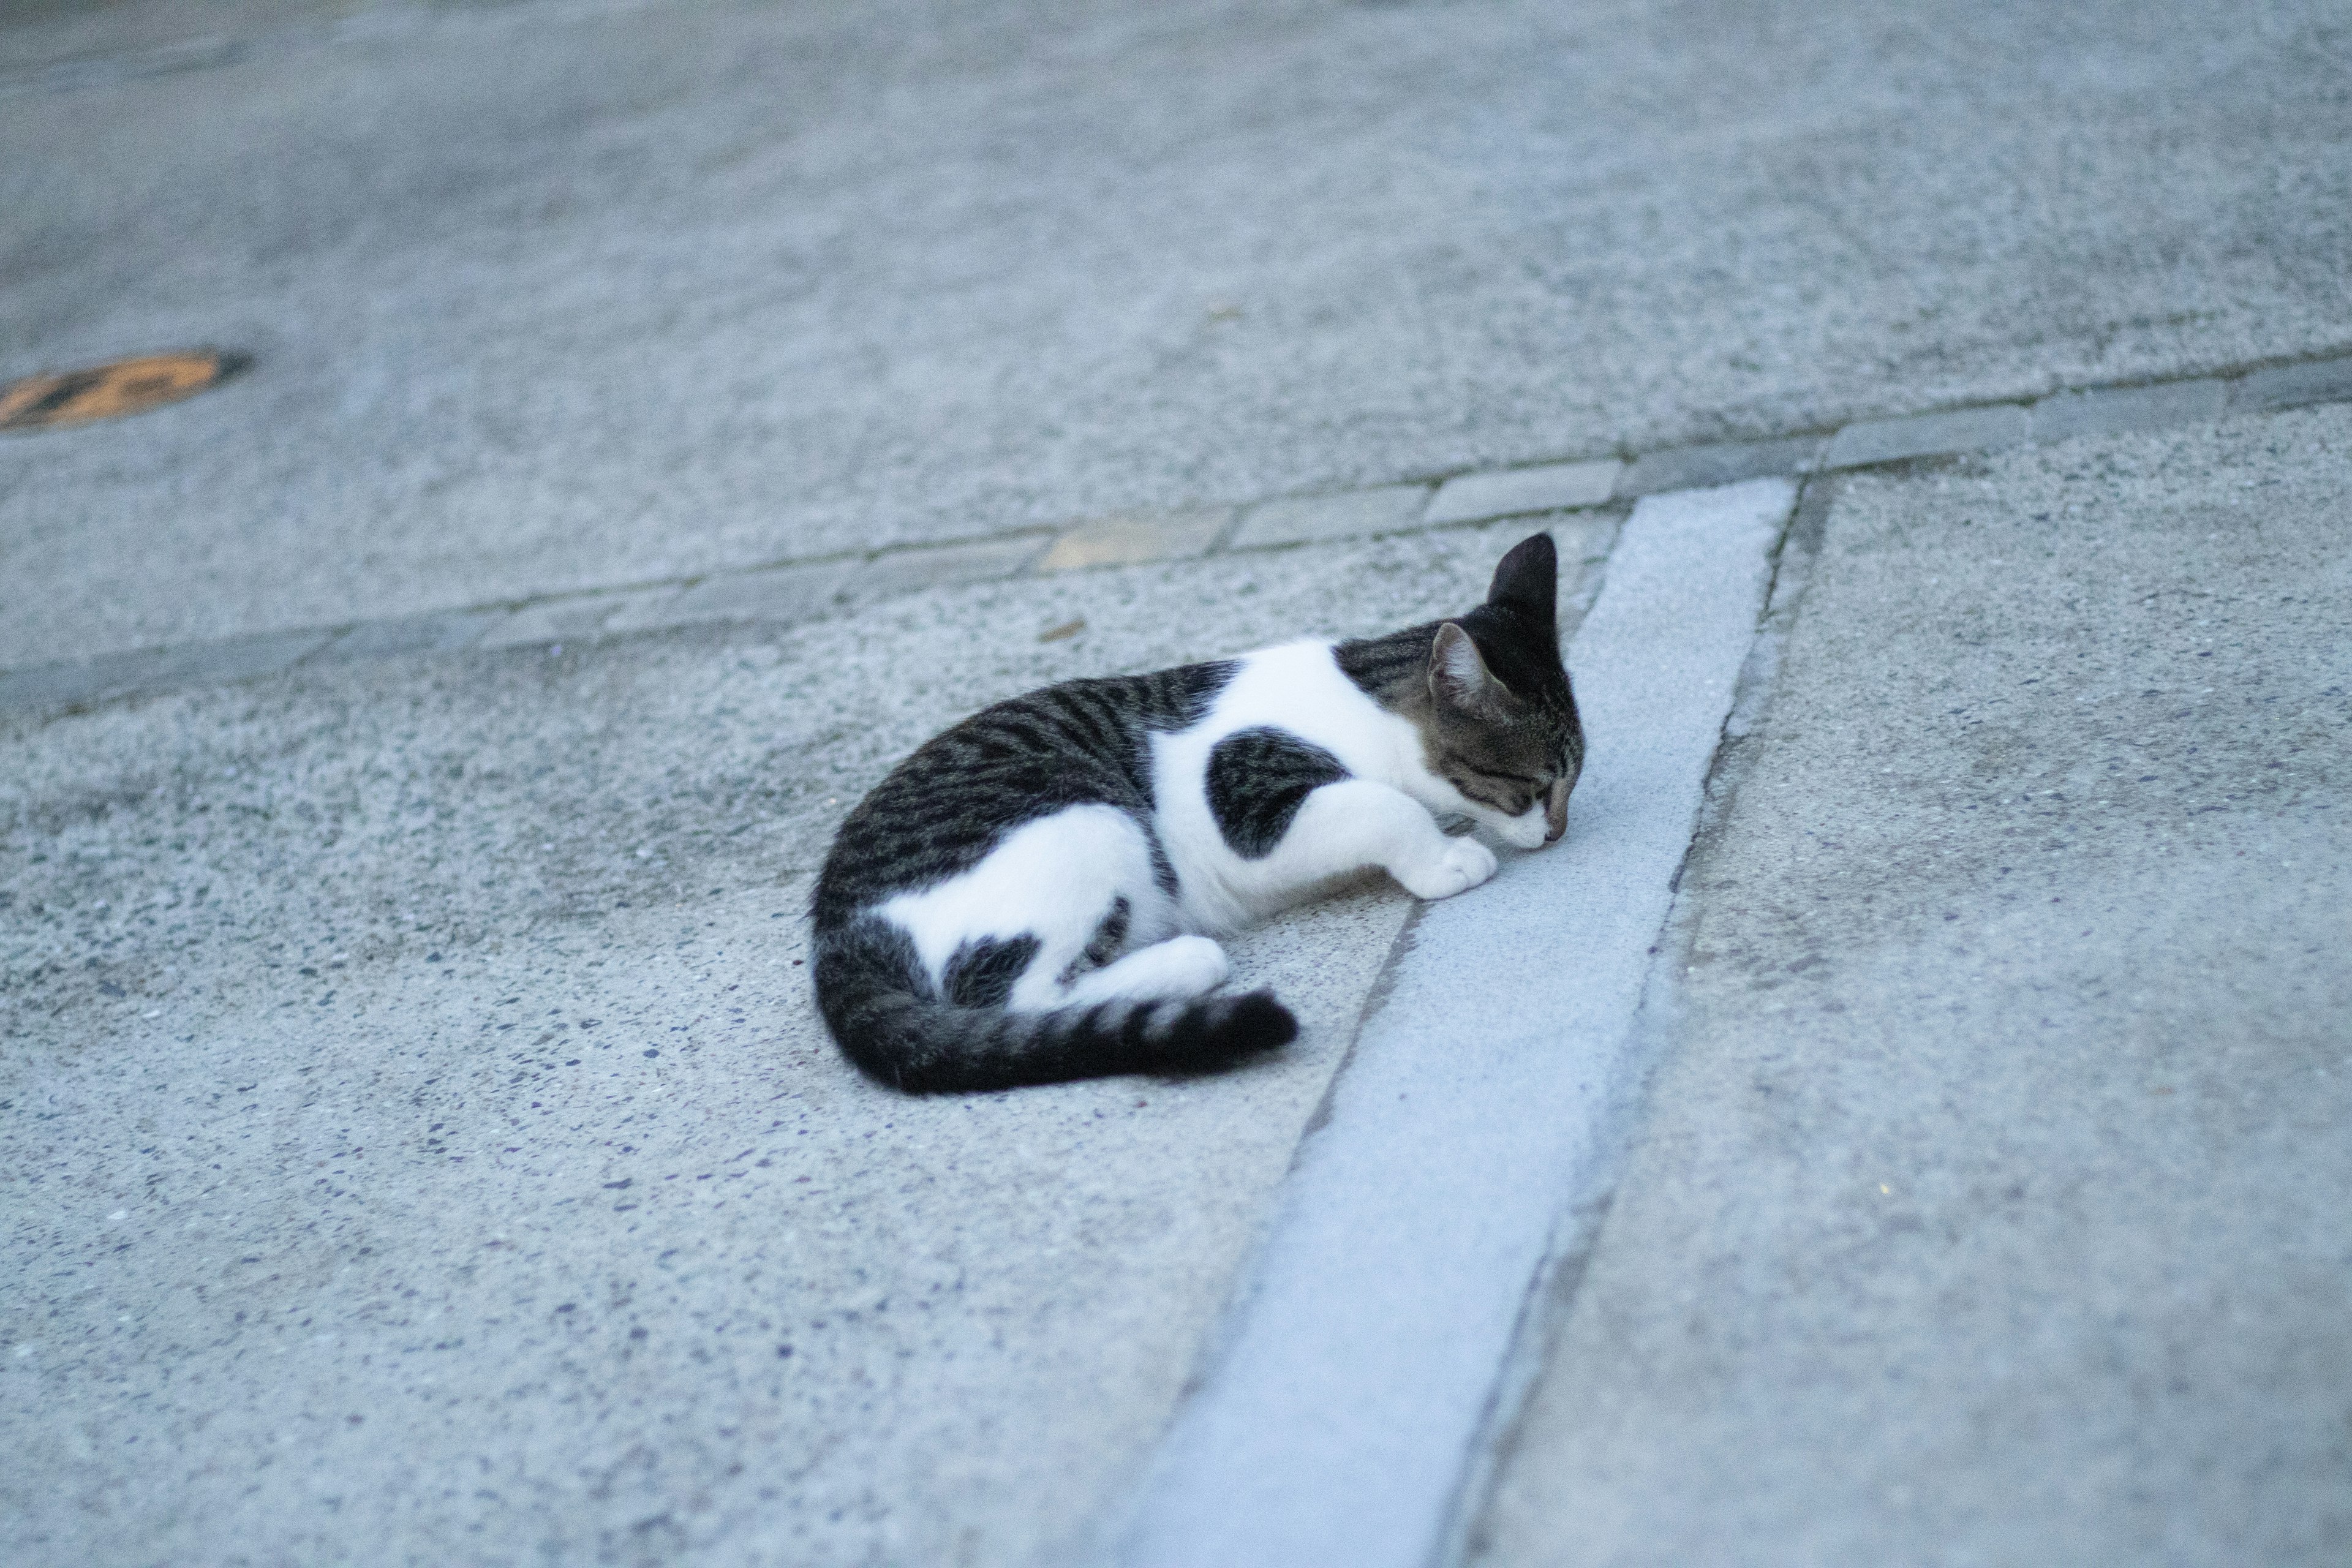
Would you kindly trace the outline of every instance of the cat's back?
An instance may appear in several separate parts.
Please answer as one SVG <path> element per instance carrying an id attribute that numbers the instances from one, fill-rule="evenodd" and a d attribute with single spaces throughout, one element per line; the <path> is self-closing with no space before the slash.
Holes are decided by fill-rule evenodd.
<path id="1" fill-rule="evenodd" d="M 1322 639 L 1302 639 L 1261 649 L 1227 661 L 1228 675 L 1193 724 L 1172 729 L 1158 742 L 1158 772 L 1162 780 L 1205 774 L 1212 756 L 1241 736 L 1264 731 L 1329 754 L 1349 773 L 1381 777 L 1391 772 L 1394 752 L 1411 739 L 1410 726 L 1384 710 L 1349 663 L 1350 646 Z"/>
<path id="2" fill-rule="evenodd" d="M 933 882 L 971 868 L 1010 829 L 1075 805 L 1105 804 L 1144 816 L 1151 811 L 1151 738 L 1198 725 L 1243 666 L 1242 660 L 1220 660 L 1139 674 L 1072 679 L 992 704 L 929 739 L 898 763 L 844 820 L 819 879 L 812 908 L 819 926 L 834 923 L 898 890 Z"/>

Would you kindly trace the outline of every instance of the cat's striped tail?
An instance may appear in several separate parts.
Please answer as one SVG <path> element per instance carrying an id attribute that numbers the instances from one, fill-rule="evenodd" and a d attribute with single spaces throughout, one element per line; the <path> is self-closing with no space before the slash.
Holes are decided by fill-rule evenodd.
<path id="1" fill-rule="evenodd" d="M 1111 1001 L 1040 1013 L 954 1005 L 938 994 L 902 931 L 880 919 L 867 915 L 815 934 L 813 973 L 820 1011 L 850 1061 L 877 1081 L 912 1093 L 973 1091 L 1130 1073 L 1188 1074 L 1223 1068 L 1285 1045 L 1298 1033 L 1295 1016 L 1267 991 L 1174 1001 Z"/>

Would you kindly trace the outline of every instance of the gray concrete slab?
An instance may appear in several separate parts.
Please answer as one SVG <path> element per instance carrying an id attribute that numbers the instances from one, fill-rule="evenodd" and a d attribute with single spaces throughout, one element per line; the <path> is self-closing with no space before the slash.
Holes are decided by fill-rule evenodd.
<path id="1" fill-rule="evenodd" d="M 210 0 L 198 14 L 178 0 L 130 0 L 126 3 L 92 5 L 87 0 L 16 0 L 0 34 L 0 89 L 50 90 L 85 79 L 58 69 L 69 66 L 93 67 L 126 59 L 157 65 L 208 58 L 191 44 L 225 47 L 236 40 L 248 40 L 329 24 L 356 7 L 329 0 Z"/>
<path id="2" fill-rule="evenodd" d="M 192 342 L 249 349 L 255 368 L 221 390 L 132 421 L 0 441 L 0 667 L 696 576 L 775 561 L 1576 457 L 1833 427 L 1849 420 L 2340 350 L 2352 296 L 2352 167 L 2332 4 L 1838 5 L 1793 16 L 1735 3 L 1410 6 L 860 7 L 684 0 L 662 5 L 358 6 L 317 47 L 239 46 L 211 68 L 120 76 L 0 102 L 0 376 Z M 110 8 L 77 13 L 74 58 L 281 26 L 274 5 Z M 63 58 L 37 39 L 19 63 Z"/>
<path id="3" fill-rule="evenodd" d="M 2020 405 L 1973 407 L 1852 424 L 1839 430 L 1822 453 L 1822 466 L 1833 468 L 1865 466 L 1911 458 L 2000 448 L 2027 440 L 2032 427 L 2027 409 Z"/>
<path id="4" fill-rule="evenodd" d="M 1438 1550 L 1523 1307 L 1549 1250 L 1557 1216 L 1582 1198 L 1625 1099 L 1619 1069 L 1723 724 L 1764 606 L 1773 553 L 1796 497 L 1787 479 L 1645 499 L 1623 525 L 1601 595 L 1570 650 L 1591 745 L 1564 841 L 1537 855 L 1511 854 L 1486 889 L 1424 909 L 1288 1177 L 1216 1352 L 1158 1456 L 1112 1552 L 1124 1565 L 1419 1568 Z"/>
<path id="5" fill-rule="evenodd" d="M 1431 487 L 1417 485 L 1383 486 L 1318 496 L 1281 498 L 1250 508 L 1232 539 L 1232 548 L 1249 549 L 1403 531 L 1421 526 L 1431 498 Z"/>
<path id="6" fill-rule="evenodd" d="M 152 673 L 162 669 L 167 656 L 163 650 L 141 650 L 90 658 L 62 661 L 0 674 L 0 710 L 57 707 L 101 700 L 110 693 L 137 686 Z"/>
<path id="7" fill-rule="evenodd" d="M 415 653 L 449 651 L 476 646 L 493 625 L 507 616 L 505 609 L 483 609 L 443 612 L 410 617 L 364 621 L 344 631 L 310 657 L 315 662 L 370 659 Z"/>
<path id="8" fill-rule="evenodd" d="M 2352 355 L 2263 368 L 2242 377 L 2231 385 L 2231 407 L 2242 411 L 2301 406 L 2352 398 Z"/>
<path id="9" fill-rule="evenodd" d="M 1622 465 L 1615 458 L 1599 458 L 1462 475 L 1448 480 L 1431 500 L 1424 520 L 1437 525 L 1603 504 L 1612 498 Z"/>
<path id="10" fill-rule="evenodd" d="M 131 677 L 126 677 L 121 689 L 158 685 L 241 680 L 283 669 L 321 650 L 331 640 L 331 634 L 320 630 L 267 634 L 159 650 Z"/>
<path id="11" fill-rule="evenodd" d="M 1817 467 L 1827 440 L 1817 435 L 1755 442 L 1710 444 L 1646 454 L 1629 463 L 1615 482 L 1615 493 L 1622 497 L 1635 497 L 1679 489 L 1730 484 L 1758 477 L 1802 475 Z"/>
<path id="12" fill-rule="evenodd" d="M 1492 1563 L 2341 1563 L 2352 1548 L 2352 983 L 2343 962 L 2352 863 L 2342 781 L 2352 768 L 2352 549 L 2344 528 L 2352 411 L 2337 408 L 2013 451 L 1928 474 L 1843 479 L 1769 706 L 1743 745 L 1733 793 L 1685 877 L 1685 975 L 1658 1015 L 1668 1043 L 1645 1126 L 1595 1245 L 1561 1289 L 1548 1367 L 1506 1452 L 1472 1554 Z"/>
<path id="13" fill-rule="evenodd" d="M 595 637 L 608 627 L 689 624 L 698 621 L 755 618 L 745 611 L 746 603 L 769 606 L 778 598 L 767 574 L 748 574 L 729 581 L 736 590 L 731 605 L 711 604 L 711 595 L 694 595 L 673 585 L 625 593 L 575 596 L 521 606 L 489 622 L 473 646 L 494 648 Z M 802 618 L 809 609 L 797 594 L 787 598 L 775 618 Z M 787 605 L 793 615 L 782 614 Z"/>
<path id="14" fill-rule="evenodd" d="M 856 563 L 844 561 L 787 566 L 723 575 L 708 579 L 682 591 L 653 592 L 597 619 L 595 626 L 623 631 L 695 624 L 769 621 L 791 624 L 817 618 L 835 609 L 856 570 Z"/>
<path id="15" fill-rule="evenodd" d="M 1117 515 L 1090 521 L 1062 532 L 1035 560 L 1037 571 L 1059 572 L 1192 557 L 1206 553 L 1228 534 L 1235 516 L 1232 508 L 1204 508 L 1176 511 Z"/>
<path id="16" fill-rule="evenodd" d="M 860 603 L 936 584 L 986 581 L 1011 576 L 1034 563 L 1047 547 L 1048 541 L 1036 535 L 957 545 L 888 552 L 862 563 L 848 589 L 852 600 Z"/>
<path id="17" fill-rule="evenodd" d="M 2032 435 L 2036 441 L 2053 441 L 2134 430 L 2210 424 L 2229 411 L 2231 384 L 2219 379 L 2206 378 L 2150 385 L 2062 394 L 2035 403 L 2031 409 Z"/>
<path id="18" fill-rule="evenodd" d="M 477 649 L 331 664 L 59 717 L 0 717 L 0 1507 L 12 1565 L 160 1561 L 1020 1563 L 1052 1560 L 1128 1484 L 1173 1405 L 1409 906 L 1393 889 L 1363 889 L 1234 944 L 1238 978 L 1275 985 L 1307 1020 L 1300 1045 L 1247 1073 L 1178 1084 L 1133 1079 L 975 1099 L 915 1102 L 864 1084 L 824 1041 L 803 984 L 801 902 L 835 821 L 896 757 L 961 711 L 1045 680 L 1225 652 L 1319 626 L 1341 634 L 1407 623 L 1475 598 L 1516 526 L 921 591 L 859 613 L 751 629 L 688 628 L 566 648 Z M 1607 522 L 1560 531 L 1572 605 L 1612 534 Z"/>

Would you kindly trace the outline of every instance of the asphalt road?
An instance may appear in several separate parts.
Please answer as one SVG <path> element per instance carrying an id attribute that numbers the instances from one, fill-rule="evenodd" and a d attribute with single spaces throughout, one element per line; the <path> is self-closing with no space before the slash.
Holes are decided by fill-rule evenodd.
<path id="1" fill-rule="evenodd" d="M 576 635 L 560 610 L 493 647 L 385 637 L 376 657 L 0 712 L 0 1533 L 9 1562 L 1061 1563 L 1097 1553 L 1235 1328 L 1305 1134 L 1345 1110 L 1352 1044 L 1404 982 L 1507 999 L 1507 965 L 1420 973 L 1403 896 L 1370 883 L 1235 945 L 1238 978 L 1281 987 L 1308 1025 L 1293 1052 L 1235 1077 L 909 1102 L 861 1083 L 831 1053 L 806 1002 L 797 910 L 834 821 L 898 754 L 961 711 L 1041 681 L 1402 624 L 1466 602 L 1510 542 L 1551 527 L 1580 611 L 1603 592 L 1622 503 L 1525 519 L 1239 551 L 1221 509 L 1509 466 L 1828 431 L 1853 420 L 2342 355 L 2352 339 L 2352 12 L 2342 5 L 1374 5 L 923 7 L 545 0 L 421 5 L 40 0 L 0 19 L 0 378 L 203 343 L 254 356 L 220 389 L 124 421 L 0 437 L 0 670 L 502 605 L 965 540 L 1024 561 L 1056 528 L 1135 512 L 1212 554 L 981 579 L 916 572 L 855 603 L 772 594 L 729 623 Z M 1435 1555 L 1502 1563 L 2341 1563 L 2352 1547 L 2352 1170 L 2344 1163 L 2347 542 L 2348 415 L 2328 403 L 2279 412 L 2168 405 L 2159 427 L 1807 479 L 1643 1009 L 1483 1413 Z M 1395 1180 L 1479 1149 L 1399 1140 Z"/>

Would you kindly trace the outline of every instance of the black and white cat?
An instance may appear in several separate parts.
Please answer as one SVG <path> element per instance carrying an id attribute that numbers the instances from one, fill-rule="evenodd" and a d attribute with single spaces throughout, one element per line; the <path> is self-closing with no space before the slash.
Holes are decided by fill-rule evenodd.
<path id="1" fill-rule="evenodd" d="M 1486 844 L 1441 830 L 1438 814 L 1465 818 L 1524 850 L 1559 839 L 1585 744 L 1558 642 L 1554 544 L 1538 533 L 1502 558 L 1486 602 L 1457 617 L 1357 642 L 1297 641 L 1230 659 L 1139 676 L 1071 681 L 994 705 L 928 742 L 898 766 L 844 821 L 813 895 L 814 984 L 823 1016 L 850 1059 L 878 1080 L 912 1091 L 977 1089 L 1129 1072 L 1194 1072 L 1287 1044 L 1296 1020 L 1268 992 L 1211 997 L 1229 971 L 1214 935 L 1234 931 L 1356 871 L 1379 866 L 1418 898 L 1443 899 L 1487 880 L 1497 862 Z"/>

